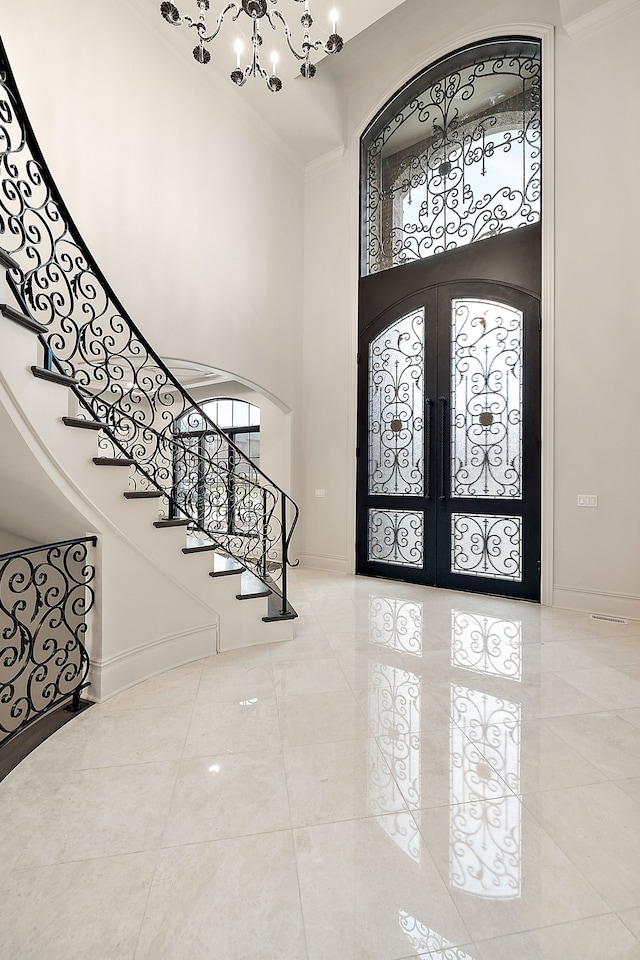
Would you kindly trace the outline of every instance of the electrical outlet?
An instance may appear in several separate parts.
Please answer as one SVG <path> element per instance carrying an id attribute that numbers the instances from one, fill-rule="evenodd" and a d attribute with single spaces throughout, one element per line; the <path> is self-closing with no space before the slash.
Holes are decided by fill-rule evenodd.
<path id="1" fill-rule="evenodd" d="M 597 495 L 577 495 L 577 505 L 581 507 L 598 507 L 598 499 Z"/>
<path id="2" fill-rule="evenodd" d="M 325 498 L 325 490 L 320 488 L 316 488 L 315 491 L 315 497 L 318 498 Z"/>

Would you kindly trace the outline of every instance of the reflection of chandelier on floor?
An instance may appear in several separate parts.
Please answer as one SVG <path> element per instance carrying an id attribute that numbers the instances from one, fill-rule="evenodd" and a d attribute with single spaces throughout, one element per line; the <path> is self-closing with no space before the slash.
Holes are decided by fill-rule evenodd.
<path id="1" fill-rule="evenodd" d="M 251 39 L 252 55 L 248 64 L 241 69 L 242 42 L 237 40 L 235 47 L 237 58 L 236 68 L 231 72 L 231 78 L 238 86 L 242 86 L 250 76 L 261 75 L 271 91 L 278 92 L 282 86 L 282 81 L 277 75 L 278 54 L 274 52 L 271 57 L 272 71 L 270 75 L 260 62 L 259 52 L 263 42 L 260 26 L 262 21 L 276 31 L 278 21 L 282 24 L 289 49 L 295 58 L 301 62 L 300 73 L 304 78 L 312 78 L 316 72 L 316 66 L 309 60 L 313 51 L 322 51 L 327 54 L 339 53 L 343 46 L 343 39 L 336 33 L 337 15 L 335 11 L 331 11 L 332 31 L 326 42 L 319 39 L 312 42 L 310 32 L 313 22 L 309 9 L 309 0 L 290 0 L 295 3 L 304 3 L 304 10 L 300 21 L 304 32 L 300 50 L 294 46 L 291 32 L 283 14 L 275 7 L 279 0 L 241 0 L 237 2 L 227 2 L 210 33 L 206 23 L 206 13 L 210 6 L 210 0 L 195 0 L 200 12 L 197 20 L 181 15 L 177 7 L 171 2 L 164 0 L 160 7 L 161 15 L 172 25 L 186 25 L 195 29 L 198 35 L 198 44 L 193 51 L 194 58 L 201 64 L 207 64 L 212 57 L 205 46 L 216 38 L 227 14 L 234 23 L 244 12 L 252 21 L 252 34 Z"/>

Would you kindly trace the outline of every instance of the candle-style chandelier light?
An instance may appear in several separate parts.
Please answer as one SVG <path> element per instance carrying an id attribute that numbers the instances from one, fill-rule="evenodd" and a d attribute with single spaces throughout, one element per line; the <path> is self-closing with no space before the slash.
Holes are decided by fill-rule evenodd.
<path id="1" fill-rule="evenodd" d="M 312 41 L 310 33 L 313 23 L 309 8 L 309 0 L 290 0 L 305 5 L 300 21 L 303 31 L 302 43 L 299 49 L 295 47 L 291 31 L 283 14 L 277 7 L 279 0 L 243 0 L 226 3 L 211 30 L 207 27 L 206 14 L 210 7 L 210 0 L 195 0 L 199 9 L 198 19 L 181 14 L 173 2 L 163 1 L 159 10 L 167 22 L 173 25 L 185 25 L 195 29 L 198 37 L 198 44 L 193 51 L 194 58 L 203 65 L 210 61 L 211 56 L 205 45 L 217 38 L 226 17 L 235 23 L 242 13 L 252 20 L 251 57 L 244 70 L 241 66 L 243 47 L 241 39 L 236 41 L 235 48 L 237 59 L 236 67 L 231 73 L 231 79 L 239 86 L 243 86 L 249 77 L 260 75 L 272 92 L 278 92 L 282 87 L 282 81 L 277 75 L 278 54 L 274 52 L 271 57 L 272 70 L 270 74 L 260 61 L 260 49 L 263 43 L 262 27 L 269 26 L 275 31 L 279 22 L 282 26 L 289 49 L 295 58 L 301 63 L 300 72 L 303 77 L 312 78 L 316 72 L 316 67 L 311 61 L 311 54 L 315 51 L 322 51 L 327 54 L 339 53 L 343 46 L 343 40 L 337 33 L 337 15 L 335 11 L 331 12 L 332 31 L 326 41 L 319 39 Z"/>

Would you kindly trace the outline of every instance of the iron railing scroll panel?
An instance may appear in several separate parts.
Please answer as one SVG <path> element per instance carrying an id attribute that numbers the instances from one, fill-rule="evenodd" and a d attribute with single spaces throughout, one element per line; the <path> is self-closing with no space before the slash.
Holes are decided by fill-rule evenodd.
<path id="1" fill-rule="evenodd" d="M 88 627 L 87 616 L 94 604 L 96 568 L 88 559 L 88 548 L 98 543 L 94 536 L 35 547 L 0 556 L 0 748 L 47 712 L 70 700 L 72 710 L 79 711 L 81 690 L 85 687 L 90 663 L 84 641 Z"/>
<path id="2" fill-rule="evenodd" d="M 48 329 L 41 335 L 47 366 L 75 378 L 73 389 L 84 415 L 106 425 L 98 441 L 110 456 L 123 456 L 135 460 L 129 483 L 135 489 L 158 489 L 168 497 L 170 516 L 186 518 L 193 528 L 285 597 L 289 548 L 299 513 L 296 503 L 260 469 L 218 428 L 172 374 L 125 311 L 86 246 L 54 182 L 30 125 L 3 47 L 0 40 L 0 245 L 18 266 L 7 273 L 9 285 L 25 313 Z M 207 430 L 208 443 L 195 453 L 173 427 L 188 412 Z M 236 502 L 223 524 L 221 506 L 232 494 Z M 204 505 L 198 502 L 197 489 L 211 491 Z"/>

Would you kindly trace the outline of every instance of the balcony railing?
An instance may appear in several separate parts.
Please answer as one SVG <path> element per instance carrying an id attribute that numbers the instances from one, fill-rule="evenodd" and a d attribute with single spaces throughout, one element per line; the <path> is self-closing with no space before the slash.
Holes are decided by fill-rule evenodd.
<path id="1" fill-rule="evenodd" d="M 96 546 L 96 538 L 89 537 L 35 547 L 0 556 L 0 748 L 44 714 L 68 701 L 71 710 L 78 711 L 89 668 L 89 657 L 84 642 L 88 627 L 87 615 L 93 607 L 95 596 L 95 568 L 88 558 L 89 545 Z"/>

